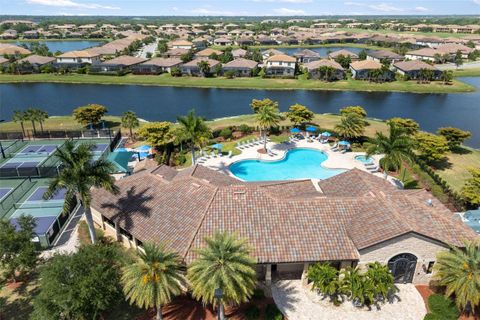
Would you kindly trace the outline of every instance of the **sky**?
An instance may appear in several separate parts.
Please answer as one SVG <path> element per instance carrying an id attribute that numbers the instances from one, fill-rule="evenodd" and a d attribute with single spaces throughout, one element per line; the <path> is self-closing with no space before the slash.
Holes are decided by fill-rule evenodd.
<path id="1" fill-rule="evenodd" d="M 454 14 L 463 15 L 480 15 L 480 0 L 398 0 L 394 1 L 380 0 L 178 0 L 174 1 L 170 0 L 0 0 L 0 14 L 19 15 L 101 15 L 138 16 L 160 16 L 167 15 L 190 16 L 295 16 L 318 15 L 450 15 Z"/>

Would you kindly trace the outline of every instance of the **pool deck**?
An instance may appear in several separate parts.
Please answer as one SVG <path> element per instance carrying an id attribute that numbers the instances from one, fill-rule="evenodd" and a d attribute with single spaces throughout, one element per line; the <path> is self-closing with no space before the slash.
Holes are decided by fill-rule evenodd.
<path id="1" fill-rule="evenodd" d="M 200 164 L 207 167 L 224 173 L 233 177 L 238 178 L 230 172 L 229 167 L 232 163 L 242 160 L 251 160 L 278 161 L 285 157 L 286 152 L 291 149 L 298 148 L 308 148 L 316 150 L 323 151 L 329 158 L 322 163 L 322 167 L 333 169 L 344 169 L 348 170 L 356 168 L 368 172 L 365 164 L 355 159 L 356 156 L 366 154 L 363 152 L 352 152 L 342 153 L 339 151 L 333 152 L 329 144 L 323 144 L 316 140 L 310 142 L 305 139 L 292 143 L 280 143 L 268 142 L 267 146 L 273 153 L 273 155 L 263 154 L 258 153 L 257 150 L 263 148 L 263 145 L 257 145 L 239 150 L 243 152 L 239 155 L 230 157 L 226 156 L 206 159 L 204 162 L 200 162 Z M 372 157 L 376 166 L 378 166 L 382 155 L 374 155 Z M 388 180 L 397 186 L 399 185 L 397 179 L 388 176 Z M 371 173 L 380 177 L 384 177 L 382 172 Z"/>

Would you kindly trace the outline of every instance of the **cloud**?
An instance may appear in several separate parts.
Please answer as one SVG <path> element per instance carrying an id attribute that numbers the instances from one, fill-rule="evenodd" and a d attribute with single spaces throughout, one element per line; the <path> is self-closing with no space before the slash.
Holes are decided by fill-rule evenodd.
<path id="1" fill-rule="evenodd" d="M 282 15 L 306 15 L 305 11 L 300 9 L 296 9 L 280 8 L 276 8 L 278 9 L 273 9 L 273 11 L 275 14 Z"/>
<path id="2" fill-rule="evenodd" d="M 218 10 L 206 8 L 195 8 L 189 11 L 191 14 L 205 16 L 229 16 L 238 15 L 241 13 L 234 13 L 236 12 Z"/>
<path id="3" fill-rule="evenodd" d="M 48 6 L 59 7 L 69 8 L 86 9 L 103 9 L 118 10 L 121 8 L 119 7 L 112 6 L 108 6 L 92 3 L 83 3 L 75 2 L 71 0 L 27 0 L 27 3 L 31 4 Z"/>
<path id="4" fill-rule="evenodd" d="M 349 1 L 348 2 L 344 2 L 344 5 L 351 6 L 366 6 L 362 3 Z"/>
<path id="5" fill-rule="evenodd" d="M 381 4 L 372 5 L 368 5 L 368 7 L 372 9 L 377 11 L 388 12 L 399 12 L 404 11 L 403 9 L 396 7 L 386 3 L 379 3 Z"/>
<path id="6" fill-rule="evenodd" d="M 429 11 L 429 9 L 421 6 L 418 6 L 413 9 L 416 11 L 421 12 L 425 12 Z"/>
<path id="7" fill-rule="evenodd" d="M 280 3 L 311 3 L 314 1 L 312 0 L 251 0 L 254 2 L 275 3 L 275 2 Z"/>
<path id="8" fill-rule="evenodd" d="M 472 0 L 473 2 L 474 3 L 480 5 L 480 0 Z"/>

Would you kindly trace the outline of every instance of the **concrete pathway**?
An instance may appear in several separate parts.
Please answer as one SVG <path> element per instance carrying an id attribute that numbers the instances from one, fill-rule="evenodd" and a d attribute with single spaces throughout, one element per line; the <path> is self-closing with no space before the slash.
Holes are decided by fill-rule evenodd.
<path id="1" fill-rule="evenodd" d="M 83 209 L 80 205 L 77 208 L 67 222 L 67 223 L 54 243 L 52 248 L 41 253 L 41 258 L 48 258 L 52 256 L 56 253 L 67 253 L 65 254 L 76 252 L 80 244 L 79 242 L 77 228 L 78 230 L 78 223 L 83 217 Z"/>
<path id="2" fill-rule="evenodd" d="M 380 311 L 373 307 L 371 311 L 366 308 L 360 309 L 354 307 L 350 301 L 346 301 L 338 307 L 329 302 L 328 298 L 324 299 L 311 290 L 302 286 L 301 280 L 281 280 L 272 285 L 272 294 L 275 302 L 280 311 L 289 319 L 302 320 L 390 320 L 422 320 L 427 312 L 423 300 L 421 296 L 413 284 L 398 284 L 397 287 L 399 288 L 398 299 L 393 302 L 382 305 Z"/>
<path id="3" fill-rule="evenodd" d="M 344 153 L 331 151 L 330 144 L 323 144 L 316 140 L 310 142 L 305 139 L 294 143 L 278 143 L 268 142 L 266 147 L 273 152 L 273 155 L 263 154 L 258 153 L 257 150 L 263 147 L 263 145 L 257 145 L 242 149 L 240 149 L 241 154 L 230 158 L 226 156 L 211 158 L 198 163 L 212 169 L 217 170 L 236 178 L 230 171 L 228 167 L 235 162 L 248 159 L 254 160 L 275 161 L 284 158 L 287 151 L 294 148 L 309 148 L 321 151 L 327 154 L 328 158 L 321 165 L 326 168 L 335 169 L 344 169 L 349 170 L 355 168 L 368 172 L 365 166 L 362 162 L 355 160 L 356 156 L 366 154 L 363 152 L 350 152 Z M 401 188 L 402 186 L 397 179 L 389 176 L 388 179 L 394 185 Z M 380 155 L 375 155 L 372 157 L 377 167 L 379 166 L 379 160 L 383 157 Z M 377 172 L 372 174 L 384 178 L 383 173 Z"/>

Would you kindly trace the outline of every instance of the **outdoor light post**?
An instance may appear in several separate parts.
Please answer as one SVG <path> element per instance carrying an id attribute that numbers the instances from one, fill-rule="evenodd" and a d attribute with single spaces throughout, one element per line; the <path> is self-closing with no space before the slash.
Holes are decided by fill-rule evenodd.
<path id="1" fill-rule="evenodd" d="M 221 302 L 221 299 L 223 295 L 223 291 L 221 288 L 217 288 L 214 292 L 214 295 L 218 302 L 218 306 L 217 319 L 220 320 L 224 320 L 224 313 L 223 306 Z"/>

